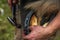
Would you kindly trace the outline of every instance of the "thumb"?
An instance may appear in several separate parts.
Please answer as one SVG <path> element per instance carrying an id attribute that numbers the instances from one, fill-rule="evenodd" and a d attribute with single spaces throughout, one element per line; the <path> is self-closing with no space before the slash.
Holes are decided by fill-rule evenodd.
<path id="1" fill-rule="evenodd" d="M 30 26 L 29 28 L 31 31 L 35 29 L 35 28 L 39 26 L 35 25 L 34 26 Z"/>

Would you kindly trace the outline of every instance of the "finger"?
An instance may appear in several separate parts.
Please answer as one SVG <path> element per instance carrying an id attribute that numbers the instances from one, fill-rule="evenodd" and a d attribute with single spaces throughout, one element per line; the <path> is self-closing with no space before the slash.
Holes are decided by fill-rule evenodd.
<path id="1" fill-rule="evenodd" d="M 35 40 L 35 38 L 31 39 L 23 39 L 26 40 Z"/>
<path id="2" fill-rule="evenodd" d="M 31 31 L 35 29 L 35 28 L 39 26 L 35 25 L 33 26 L 31 26 L 29 27 Z"/>
<path id="3" fill-rule="evenodd" d="M 31 33 L 24 37 L 24 39 L 31 39 L 35 38 L 36 34 L 35 30 L 34 32 L 33 30 Z"/>
<path id="4" fill-rule="evenodd" d="M 35 38 L 30 39 L 33 40 L 35 40 Z"/>
<path id="5" fill-rule="evenodd" d="M 32 32 L 33 28 L 34 30 L 36 26 L 30 26 L 30 28 L 29 28 Z M 27 36 L 23 33 L 25 32 L 22 32 L 22 36 L 24 37 Z"/>
<path id="6" fill-rule="evenodd" d="M 23 31 L 22 34 L 23 38 L 25 35 Z"/>
<path id="7" fill-rule="evenodd" d="M 30 34 L 24 37 L 24 39 L 32 39 L 38 37 L 37 35 L 39 30 L 43 28 L 42 26 L 38 26 L 34 28 L 33 26 L 33 29 Z"/>

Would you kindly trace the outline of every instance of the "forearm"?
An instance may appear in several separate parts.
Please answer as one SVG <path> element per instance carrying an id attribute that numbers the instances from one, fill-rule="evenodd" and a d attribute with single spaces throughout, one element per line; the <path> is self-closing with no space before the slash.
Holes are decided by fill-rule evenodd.
<path id="1" fill-rule="evenodd" d="M 50 22 L 47 28 L 48 31 L 50 28 L 50 32 L 51 30 L 52 32 L 58 29 L 60 29 L 60 12 L 58 12 L 57 16 Z"/>

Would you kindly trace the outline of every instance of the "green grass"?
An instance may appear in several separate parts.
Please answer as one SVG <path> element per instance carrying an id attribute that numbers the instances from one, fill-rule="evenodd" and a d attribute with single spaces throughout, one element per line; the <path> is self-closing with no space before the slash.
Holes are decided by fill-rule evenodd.
<path id="1" fill-rule="evenodd" d="M 4 10 L 4 15 L 2 17 L 0 14 L 0 40 L 13 40 L 14 34 L 14 28 L 15 30 L 14 26 L 13 26 L 8 22 L 7 17 L 10 16 L 11 16 L 11 11 L 8 5 L 7 0 L 0 0 L 0 8 L 3 8 Z"/>

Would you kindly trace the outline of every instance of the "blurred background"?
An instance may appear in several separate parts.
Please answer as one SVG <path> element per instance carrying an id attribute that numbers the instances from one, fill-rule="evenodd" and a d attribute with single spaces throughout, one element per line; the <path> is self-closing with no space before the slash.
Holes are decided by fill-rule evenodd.
<path id="1" fill-rule="evenodd" d="M 13 40 L 14 38 L 15 27 L 10 24 L 7 19 L 8 16 L 11 16 L 11 11 L 8 5 L 8 4 L 7 0 L 0 0 L 0 40 Z M 56 40 L 60 40 L 60 33 L 59 31 L 55 39 Z"/>
<path id="2" fill-rule="evenodd" d="M 11 11 L 8 4 L 7 0 L 0 0 L 0 40 L 13 40 L 14 34 L 14 32 L 15 28 L 8 22 L 7 17 L 10 16 L 11 16 Z"/>

